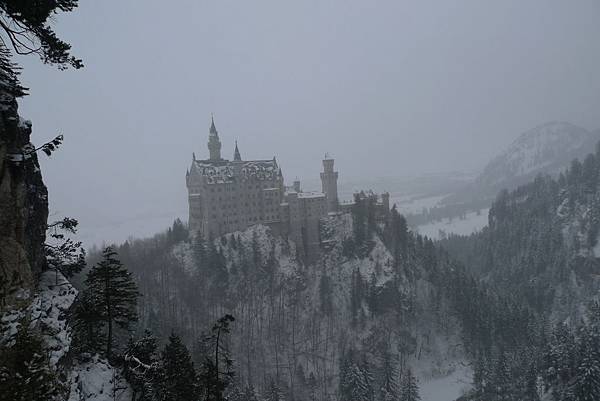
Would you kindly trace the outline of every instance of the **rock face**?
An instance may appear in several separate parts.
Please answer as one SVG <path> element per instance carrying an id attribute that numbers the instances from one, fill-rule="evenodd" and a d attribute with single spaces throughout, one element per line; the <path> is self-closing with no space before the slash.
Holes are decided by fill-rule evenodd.
<path id="1" fill-rule="evenodd" d="M 48 213 L 47 190 L 43 182 L 36 153 L 30 141 L 31 123 L 20 118 L 15 97 L 2 81 L 0 87 L 0 310 L 28 291 L 34 288 L 35 277 L 41 273 L 45 262 L 44 245 Z"/>

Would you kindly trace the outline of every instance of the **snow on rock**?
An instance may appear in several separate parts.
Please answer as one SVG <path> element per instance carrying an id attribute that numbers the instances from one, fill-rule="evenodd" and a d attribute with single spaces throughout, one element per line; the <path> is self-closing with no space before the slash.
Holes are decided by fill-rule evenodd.
<path id="1" fill-rule="evenodd" d="M 342 270 L 349 272 L 358 270 L 363 278 L 368 279 L 375 278 L 374 285 L 381 286 L 393 279 L 394 275 L 392 267 L 393 265 L 393 257 L 379 238 L 375 237 L 373 248 L 367 258 L 361 259 L 351 259 L 342 264 Z"/>
<path id="2" fill-rule="evenodd" d="M 10 310 L 4 313 L 0 319 L 2 331 L 0 338 L 0 344 L 7 344 L 12 346 L 13 342 L 13 338 L 16 334 L 20 325 L 20 321 L 24 318 L 25 314 L 24 310 L 13 309 L 15 310 Z"/>
<path id="3" fill-rule="evenodd" d="M 67 324 L 66 313 L 73 303 L 78 293 L 78 292 L 63 275 L 57 272 L 46 271 L 41 275 L 39 285 L 39 291 L 30 307 L 31 315 L 31 323 L 32 327 L 39 327 L 49 352 L 51 366 L 55 367 L 58 362 L 69 350 L 71 342 L 71 331 Z"/>
<path id="4" fill-rule="evenodd" d="M 55 368 L 60 359 L 69 351 L 71 342 L 71 332 L 66 319 L 66 313 L 73 303 L 78 293 L 77 291 L 62 274 L 48 271 L 41 274 L 37 290 L 28 306 L 7 311 L 0 319 L 3 327 L 3 331 L 0 342 L 10 343 L 25 318 L 29 318 L 30 328 L 39 330 L 49 353 L 51 367 Z"/>
<path id="5" fill-rule="evenodd" d="M 120 375 L 119 370 L 110 365 L 106 360 L 96 355 L 89 360 L 75 365 L 70 376 L 70 389 L 68 401 L 110 401 L 131 400 L 131 388 Z"/>

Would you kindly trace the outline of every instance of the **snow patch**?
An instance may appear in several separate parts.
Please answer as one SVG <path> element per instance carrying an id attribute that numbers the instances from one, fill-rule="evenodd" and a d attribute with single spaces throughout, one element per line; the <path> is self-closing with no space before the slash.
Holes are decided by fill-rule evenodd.
<path id="1" fill-rule="evenodd" d="M 121 376 L 118 370 L 112 366 L 105 360 L 96 355 L 88 361 L 76 365 L 71 372 L 70 379 L 70 391 L 68 401 L 110 401 L 131 400 L 131 388 Z"/>
<path id="2" fill-rule="evenodd" d="M 488 217 L 489 209 L 483 209 L 479 212 L 469 212 L 464 219 L 459 218 L 445 219 L 425 224 L 417 227 L 417 231 L 421 234 L 433 239 L 440 239 L 449 234 L 468 235 L 479 231 L 488 225 Z"/>
<path id="3" fill-rule="evenodd" d="M 464 395 L 467 391 L 471 389 L 472 377 L 472 370 L 465 366 L 459 366 L 451 373 L 448 376 L 429 379 L 419 378 L 420 393 L 422 401 L 453 401 Z"/>
<path id="4" fill-rule="evenodd" d="M 71 331 L 67 324 L 66 313 L 73 303 L 78 293 L 78 292 L 63 275 L 57 272 L 47 271 L 41 274 L 39 285 L 39 293 L 35 298 L 30 308 L 31 312 L 31 325 L 40 327 L 44 341 L 49 352 L 50 362 L 51 366 L 55 367 L 59 360 L 69 351 L 71 342 Z"/>

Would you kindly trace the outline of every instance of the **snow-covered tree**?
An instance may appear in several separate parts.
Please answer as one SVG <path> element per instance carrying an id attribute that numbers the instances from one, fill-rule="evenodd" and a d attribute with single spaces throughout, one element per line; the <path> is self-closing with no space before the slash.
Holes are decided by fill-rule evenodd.
<path id="1" fill-rule="evenodd" d="M 396 358 L 394 358 L 393 354 L 388 350 L 383 353 L 381 360 L 381 366 L 379 374 L 380 379 L 379 398 L 382 401 L 398 401 L 400 398 L 400 391 L 398 383 L 399 375 Z"/>
<path id="2" fill-rule="evenodd" d="M 145 331 L 143 337 L 136 340 L 130 339 L 123 358 L 123 369 L 124 377 L 131 386 L 132 390 L 132 401 L 152 401 L 156 392 L 158 373 L 157 339 L 151 332 Z"/>

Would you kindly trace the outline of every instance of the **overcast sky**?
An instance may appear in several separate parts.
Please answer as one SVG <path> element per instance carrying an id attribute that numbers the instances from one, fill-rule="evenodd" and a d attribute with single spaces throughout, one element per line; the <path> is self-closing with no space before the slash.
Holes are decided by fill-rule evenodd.
<path id="1" fill-rule="evenodd" d="M 323 153 L 333 154 L 341 179 L 420 174 L 456 170 L 475 171 L 522 132 L 546 121 L 565 120 L 592 130 L 600 127 L 600 2 L 596 0 L 426 1 L 275 0 L 229 1 L 81 0 L 79 10 L 56 19 L 57 30 L 86 64 L 82 71 L 59 71 L 32 58 L 18 59 L 24 69 L 21 80 L 31 88 L 30 95 L 21 101 L 21 115 L 33 121 L 33 140 L 38 144 L 61 132 L 65 137 L 65 146 L 48 161 L 42 157 L 44 178 L 50 189 L 51 213 L 79 217 L 87 232 L 123 221 L 121 232 L 126 231 L 128 222 L 161 217 L 168 221 L 187 214 L 185 175 L 193 150 L 198 157 L 207 157 L 206 144 L 211 111 L 215 116 L 225 157 L 232 157 L 234 140 L 238 140 L 243 159 L 277 157 L 289 182 L 296 176 L 317 178 Z"/>

